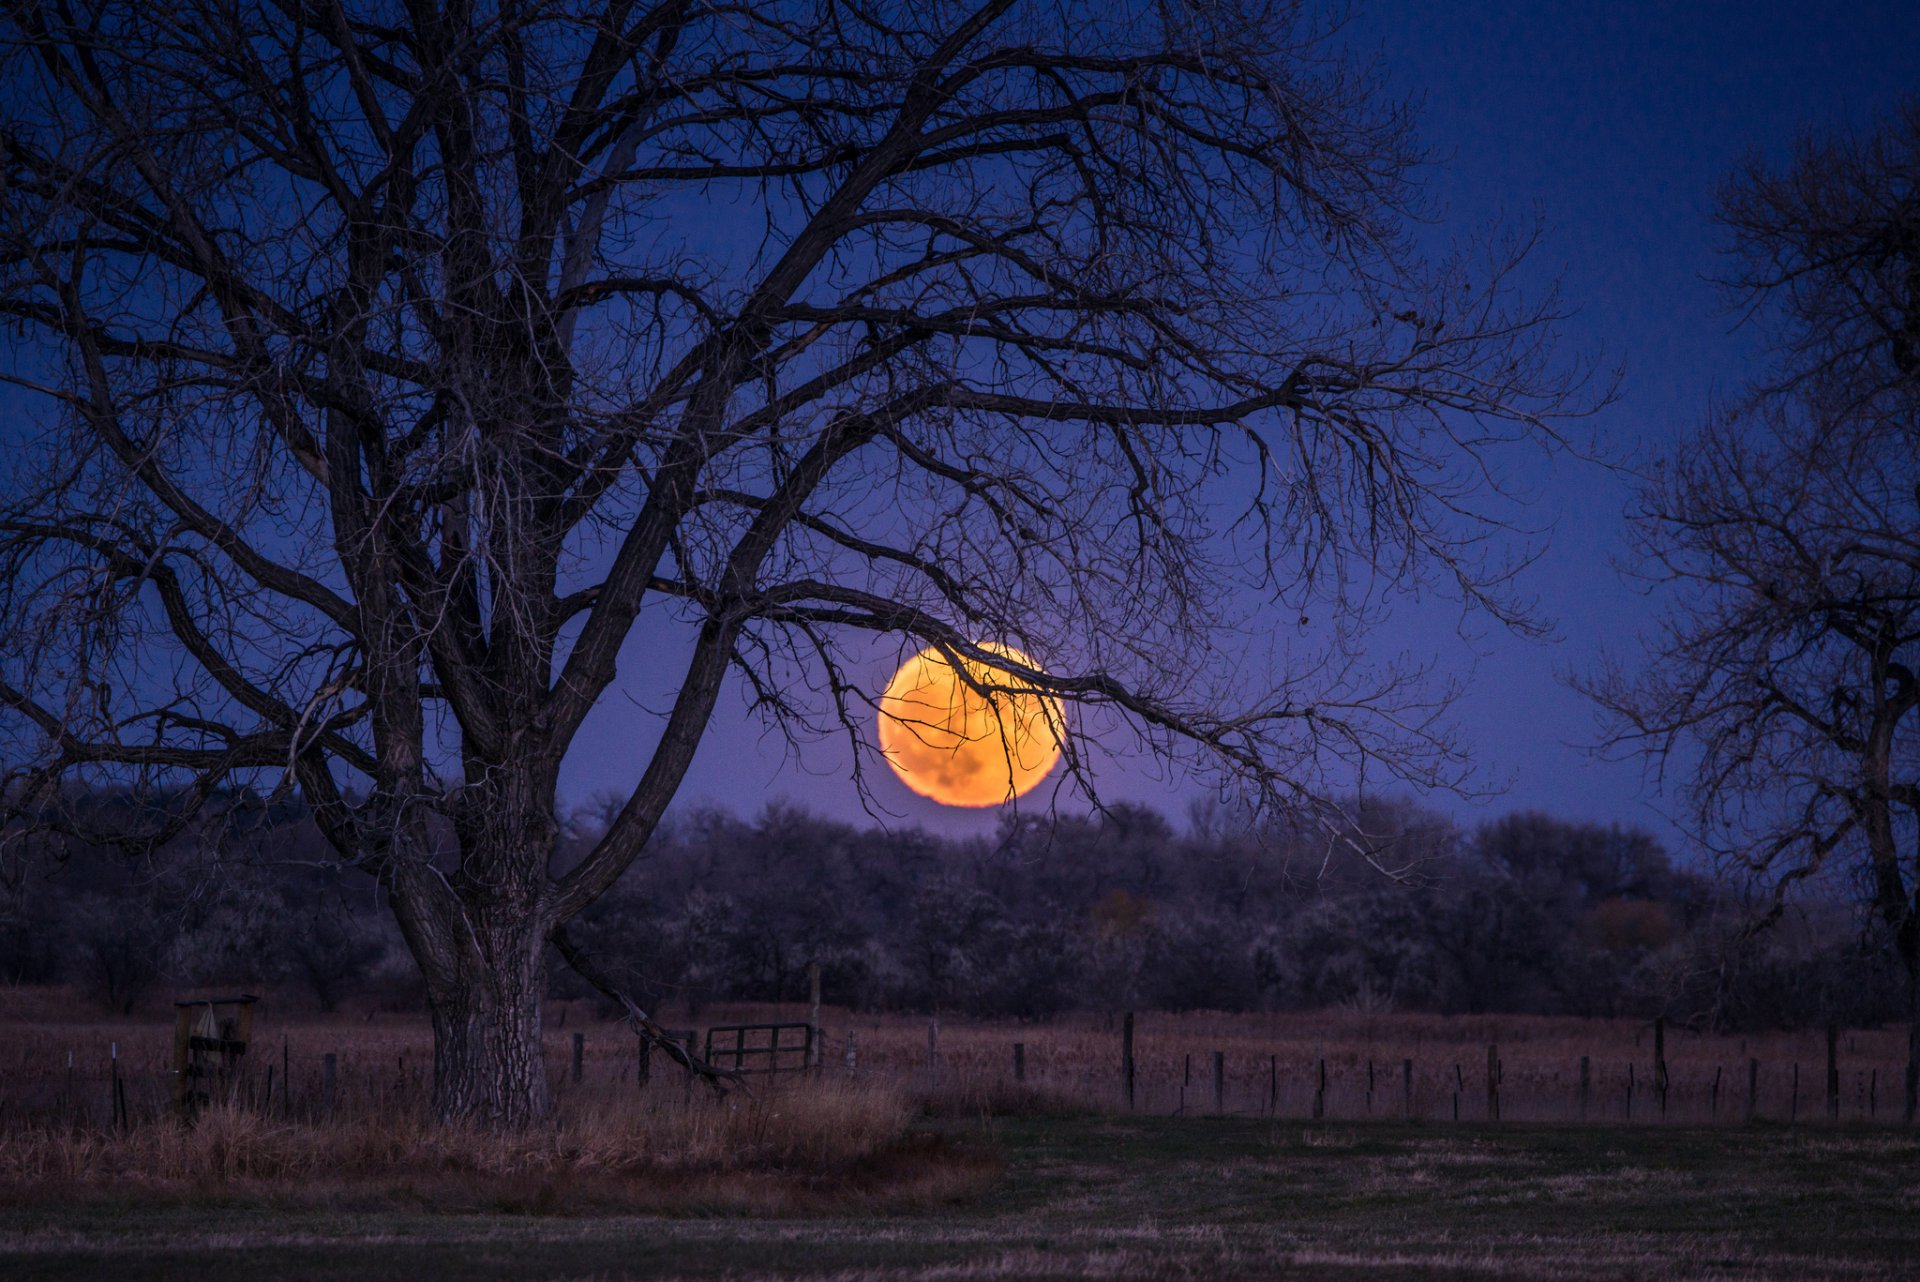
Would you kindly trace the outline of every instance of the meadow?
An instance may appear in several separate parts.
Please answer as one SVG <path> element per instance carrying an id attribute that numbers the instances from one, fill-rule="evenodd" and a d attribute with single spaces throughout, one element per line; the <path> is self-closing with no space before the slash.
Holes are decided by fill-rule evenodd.
<path id="1" fill-rule="evenodd" d="M 1508 1015 L 1452 1016 L 1344 1011 L 1270 1013 L 1142 1012 L 1135 1018 L 1135 1108 L 1127 1110 L 1121 1070 L 1124 1017 L 1118 1013 L 1076 1015 L 1037 1024 L 859 1012 L 830 1007 L 821 1012 L 826 1075 L 888 1083 L 910 1093 L 953 1099 L 1004 1093 L 1014 1086 L 1014 1046 L 1024 1046 L 1025 1095 L 1081 1111 L 1315 1118 L 1334 1120 L 1487 1121 L 1489 1047 L 1498 1064 L 1498 1121 L 1694 1124 L 1827 1121 L 1827 1044 L 1825 1029 L 1718 1035 L 1669 1024 L 1663 1032 L 1668 1087 L 1661 1115 L 1653 1022 Z M 106 1118 L 115 1054 L 131 1110 L 164 1112 L 172 1082 L 172 1011 L 159 1007 L 125 1018 L 102 1019 L 63 990 L 21 988 L 0 995 L 0 1118 L 57 1115 L 85 1122 Z M 311 1115 L 322 1099 L 324 1056 L 336 1056 L 335 1107 L 346 1113 L 423 1101 L 430 1086 L 431 1038 L 422 1015 L 375 1005 L 322 1016 L 280 1007 L 269 997 L 260 1008 L 247 1078 L 250 1097 L 283 1114 Z M 586 1002 L 555 1002 L 547 1012 L 547 1053 L 557 1098 L 637 1093 L 640 1055 L 635 1037 Z M 1904 1028 L 1836 1030 L 1837 1121 L 1897 1124 L 1906 1053 Z M 804 1005 L 721 1005 L 656 1013 L 671 1028 L 808 1019 Z M 667 1092 L 678 1072 L 657 1056 L 653 1092 Z M 572 1038 L 583 1035 L 581 1081 L 571 1079 Z M 1215 1107 L 1213 1053 L 1221 1053 L 1222 1093 Z M 1584 1111 L 1579 1081 L 1583 1057 L 1589 1066 Z"/>
<path id="2" fill-rule="evenodd" d="M 581 1004 L 550 1011 L 549 1052 L 558 1115 L 551 1126 L 510 1138 L 432 1127 L 425 1115 L 430 1044 L 419 1016 L 370 1008 L 325 1017 L 261 1010 L 244 1097 L 182 1128 L 167 1117 L 170 1011 L 101 1022 L 60 993 L 14 989 L 0 1014 L 0 1274 L 10 1278 L 484 1278 L 799 1277 L 833 1279 L 1116 1277 L 1901 1278 L 1920 1271 L 1920 1135 L 1889 1122 L 1904 1039 L 1896 1030 L 1841 1031 L 1842 1113 L 1824 1116 L 1825 1032 L 1719 1037 L 1668 1028 L 1669 1116 L 1662 1124 L 1644 1096 L 1628 1125 L 1623 1087 L 1652 1076 L 1652 1027 L 1635 1022 L 1353 1014 L 1138 1016 L 1135 1109 L 1124 1107 L 1118 1068 L 1121 1019 L 1095 1015 L 1035 1026 L 823 1011 L 828 1053 L 821 1073 L 785 1075 L 720 1100 L 659 1061 L 642 1087 L 634 1039 Z M 1749 1125 L 1738 1089 L 1708 1118 L 1702 1093 L 1751 1058 L 1765 1064 L 1758 1120 Z M 793 1007 L 732 1007 L 664 1017 L 683 1026 L 805 1016 Z M 117 1051 L 129 1105 L 125 1126 L 108 1125 L 109 1044 Z M 1503 1065 L 1500 1122 L 1484 1118 L 1486 1045 Z M 1580 1055 L 1594 1080 L 1587 1125 L 1570 1122 Z M 1399 1065 L 1416 1062 L 1414 1119 L 1406 1119 Z M 1857 1076 L 1881 1083 L 1877 1119 L 1853 1090 Z M 333 1109 L 321 1107 L 324 1054 L 337 1057 Z M 1211 1055 L 1222 1052 L 1223 1109 L 1212 1107 Z M 1309 1118 L 1323 1057 L 1329 1072 L 1319 1120 Z M 1013 1081 L 1014 1043 L 1025 1046 L 1026 1082 Z M 582 1034 L 580 1081 L 572 1077 L 573 1034 Z M 1787 1095 L 1797 1063 L 1803 1096 L 1797 1110 Z"/>

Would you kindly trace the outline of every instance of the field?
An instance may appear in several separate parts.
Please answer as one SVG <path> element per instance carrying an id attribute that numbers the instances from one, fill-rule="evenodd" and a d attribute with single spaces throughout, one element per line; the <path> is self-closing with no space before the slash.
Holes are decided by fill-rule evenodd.
<path id="1" fill-rule="evenodd" d="M 216 1195 L 174 1205 L 139 1201 L 0 1207 L 0 1274 L 17 1280 L 116 1277 L 204 1282 L 263 1277 L 310 1279 L 567 1279 L 801 1277 L 820 1279 L 1211 1278 L 1226 1276 L 1326 1278 L 1732 1278 L 1853 1279 L 1914 1277 L 1920 1265 L 1920 1143 L 1894 1132 L 1734 1129 L 1274 1123 L 1245 1119 L 1076 1117 L 947 1124 L 962 1143 L 991 1146 L 1006 1169 L 990 1189 L 949 1204 L 876 1213 L 853 1201 L 833 1211 L 771 1217 L 696 1210 L 665 1217 L 545 1209 L 437 1212 L 391 1197 L 317 1208 Z"/>
<path id="2" fill-rule="evenodd" d="M 1920 1136 L 1888 1122 L 1904 1038 L 1891 1030 L 1841 1032 L 1842 1120 L 1825 1119 L 1825 1034 L 1719 1039 L 1668 1029 L 1669 1121 L 1660 1125 L 1645 1092 L 1624 1124 L 1627 1066 L 1642 1090 L 1652 1071 L 1650 1027 L 1627 1023 L 1360 1016 L 1140 1016 L 1136 1031 L 1136 1112 L 1120 1107 L 1117 1026 L 1098 1016 L 1042 1027 L 942 1023 L 930 1069 L 928 1020 L 824 1013 L 832 1048 L 826 1072 L 719 1104 L 665 1071 L 640 1089 L 631 1041 L 581 1007 L 554 1010 L 550 1052 L 562 1120 L 549 1132 L 513 1143 L 437 1134 L 419 1120 L 428 1046 L 417 1018 L 380 1013 L 259 1020 L 253 1108 L 219 1113 L 189 1133 L 164 1122 L 166 1011 L 100 1024 L 57 995 L 12 993 L 0 1063 L 0 1276 L 11 1278 L 567 1279 L 796 1277 L 856 1280 L 1069 1277 L 1898 1278 L 1920 1276 Z M 134 1121 L 124 1133 L 105 1133 L 104 1044 L 116 1043 Z M 1486 1045 L 1504 1066 L 1500 1123 L 1484 1121 Z M 1568 1124 L 1581 1054 L 1592 1064 L 1591 1124 Z M 331 1050 L 339 1064 L 334 1116 L 318 1116 L 319 1057 Z M 1744 1062 L 1762 1061 L 1760 1122 L 1744 1124 Z M 1399 1065 L 1415 1059 L 1415 1121 L 1405 1120 Z M 1717 1125 L 1699 1124 L 1714 1068 L 1723 1070 Z M 700 1024 L 798 1013 L 765 1008 L 708 1012 Z M 1211 1055 L 1223 1052 L 1224 1115 L 1212 1109 Z M 1329 1063 L 1322 1121 L 1309 1121 L 1321 1057 Z M 1011 1083 L 1013 1042 L 1026 1045 L 1027 1083 Z M 1881 1084 L 1875 1126 L 1855 1076 Z M 582 1082 L 571 1082 L 572 1033 L 584 1033 Z M 1787 1096 L 1798 1063 L 1803 1098 Z"/>
<path id="3" fill-rule="evenodd" d="M 1135 1022 L 1135 1112 L 1312 1118 L 1317 1094 L 1327 1120 L 1489 1121 L 1488 1047 L 1499 1063 L 1498 1120 L 1550 1122 L 1793 1123 L 1827 1120 L 1827 1055 L 1824 1030 L 1743 1036 L 1665 1029 L 1668 1088 L 1663 1119 L 1656 1089 L 1655 1033 L 1651 1022 L 1510 1016 L 1440 1016 L 1330 1012 L 1272 1014 L 1142 1013 Z M 829 1073 L 852 1074 L 943 1093 L 989 1092 L 1012 1081 L 1014 1044 L 1023 1044 L 1027 1086 L 1075 1109 L 1123 1111 L 1121 1017 L 1083 1014 L 1040 1025 L 941 1020 L 825 1009 L 821 1016 Z M 64 1110 L 79 1118 L 104 1118 L 115 1051 L 133 1110 L 162 1110 L 171 1084 L 172 1011 L 166 1008 L 104 1022 L 58 991 L 19 990 L 0 995 L 0 1118 Z M 337 1057 L 337 1106 L 347 1111 L 423 1098 L 429 1083 L 432 1045 L 423 1018 L 410 1012 L 369 1009 L 323 1017 L 282 1011 L 269 999 L 257 1021 L 249 1087 L 279 1108 L 311 1109 L 321 1096 L 324 1055 Z M 1905 1029 L 1840 1029 L 1836 1043 L 1838 1121 L 1896 1123 L 1906 1054 Z M 584 1003 L 556 1003 L 548 1013 L 548 1058 L 559 1095 L 569 1091 L 572 1036 L 583 1034 L 583 1090 L 635 1090 L 639 1048 L 632 1036 Z M 665 1025 L 687 1027 L 808 1018 L 804 1007 L 790 1005 L 659 1012 Z M 1221 1052 L 1222 1096 L 1215 1108 L 1211 1056 Z M 1579 1084 L 1582 1057 L 1590 1080 L 1583 1112 Z"/>

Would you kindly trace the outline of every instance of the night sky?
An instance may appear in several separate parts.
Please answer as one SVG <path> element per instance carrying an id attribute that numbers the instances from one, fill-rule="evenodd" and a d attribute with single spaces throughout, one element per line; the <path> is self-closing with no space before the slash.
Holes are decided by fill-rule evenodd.
<path id="1" fill-rule="evenodd" d="M 1543 217 L 1549 234 L 1534 265 L 1540 282 L 1557 276 L 1579 313 L 1564 329 L 1567 350 L 1623 369 L 1621 396 L 1588 427 L 1605 452 L 1627 463 L 1665 450 L 1696 423 L 1713 397 L 1738 388 L 1754 349 L 1710 279 L 1719 266 L 1709 213 L 1716 185 L 1750 153 L 1781 160 L 1805 129 L 1867 128 L 1905 93 L 1920 92 L 1920 4 L 1554 4 L 1480 1 L 1468 4 L 1371 3 L 1345 36 L 1359 60 L 1376 62 L 1390 92 L 1418 104 L 1419 134 L 1435 160 L 1424 179 L 1447 230 Z M 1556 625 L 1556 642 L 1526 642 L 1479 628 L 1477 641 L 1457 635 L 1457 610 L 1439 604 L 1404 612 L 1379 634 L 1378 653 L 1430 657 L 1471 682 L 1454 718 L 1500 795 L 1475 804 L 1430 798 L 1468 821 L 1514 808 L 1541 807 L 1566 817 L 1640 824 L 1676 842 L 1677 801 L 1654 794 L 1637 762 L 1595 761 L 1593 711 L 1559 677 L 1589 669 L 1604 648 L 1629 656 L 1655 607 L 1615 572 L 1631 479 L 1566 457 L 1549 463 L 1516 454 L 1553 540 L 1520 585 Z M 723 702 L 677 805 L 719 804 L 749 816 L 776 797 L 865 823 L 841 742 L 810 746 L 804 770 L 733 698 Z M 663 639 L 643 632 L 631 642 L 622 665 L 624 695 L 610 695 L 576 743 L 564 787 L 572 799 L 631 785 L 643 763 L 652 720 L 635 710 L 665 702 L 646 682 L 648 652 Z M 1178 818 L 1193 790 L 1146 762 L 1096 762 L 1105 800 L 1146 802 Z M 914 796 L 882 769 L 874 788 L 891 821 L 956 833 L 990 830 L 999 813 L 948 809 Z M 876 665 L 871 681 L 883 686 L 891 665 Z M 1045 807 L 1045 786 L 1023 804 Z"/>

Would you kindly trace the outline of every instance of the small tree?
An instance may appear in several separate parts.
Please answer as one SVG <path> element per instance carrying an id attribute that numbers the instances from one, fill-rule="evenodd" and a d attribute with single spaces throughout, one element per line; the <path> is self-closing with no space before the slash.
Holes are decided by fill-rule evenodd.
<path id="1" fill-rule="evenodd" d="M 0 704 L 11 710 L 10 801 L 40 819 L 65 778 L 137 776 L 168 819 L 240 775 L 298 789 L 341 859 L 378 877 L 424 978 L 435 1030 L 435 1100 L 442 1116 L 522 1123 L 548 1108 L 540 1035 L 546 945 L 630 867 L 673 798 L 732 670 L 765 715 L 791 734 L 846 733 L 861 772 L 874 766 L 864 635 L 938 647 L 1065 700 L 1068 765 L 1087 783 L 1085 743 L 1131 725 L 1161 752 L 1190 748 L 1283 805 L 1314 806 L 1327 772 L 1451 783 L 1463 765 L 1423 684 L 1359 664 L 1356 626 L 1383 583 L 1436 582 L 1512 624 L 1491 451 L 1516 438 L 1548 444 L 1574 385 L 1546 353 L 1553 304 L 1516 301 L 1507 279 L 1524 243 L 1426 262 L 1407 233 L 1416 159 L 1404 118 L 1334 56 L 1317 17 L 1281 0 L 1168 5 L 1100 0 L 710 5 L 681 0 L 371 6 L 28 0 L 8 7 L 0 310 L 32 340 L 10 372 L 49 412 L 0 512 Z M 632 790 L 593 848 L 557 867 L 556 786 L 570 745 L 624 663 L 668 698 Z M 1275 670 L 1216 662 L 1246 589 L 1278 601 Z M 1036 662 L 1020 666 L 979 642 L 1011 642 Z"/>
<path id="2" fill-rule="evenodd" d="M 1738 298 L 1768 325 L 1771 367 L 1728 412 L 1718 414 L 1646 483 L 1632 525 L 1650 580 L 1676 592 L 1645 667 L 1604 672 L 1589 686 L 1613 719 L 1610 741 L 1686 767 L 1699 826 L 1735 867 L 1773 880 L 1779 898 L 1795 883 L 1833 870 L 1856 884 L 1908 973 L 1913 1019 L 1905 1108 L 1912 1119 L 1920 1074 L 1920 652 L 1920 104 L 1863 140 L 1809 140 L 1783 173 L 1754 166 L 1728 185 L 1721 206 L 1739 266 L 1732 283 Z"/>

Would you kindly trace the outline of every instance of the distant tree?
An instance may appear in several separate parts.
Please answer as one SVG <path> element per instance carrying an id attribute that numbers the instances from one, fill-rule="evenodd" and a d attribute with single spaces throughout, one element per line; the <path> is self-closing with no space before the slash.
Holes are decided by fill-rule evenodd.
<path id="1" fill-rule="evenodd" d="M 1733 239 L 1735 300 L 1763 324 L 1772 361 L 1749 389 L 1649 477 L 1631 521 L 1645 575 L 1673 601 L 1644 667 L 1607 669 L 1588 685 L 1612 718 L 1610 744 L 1642 750 L 1687 775 L 1698 826 L 1734 869 L 1770 880 L 1779 899 L 1797 882 L 1840 874 L 1857 886 L 1907 973 L 1912 1023 L 1905 1112 L 1912 1119 L 1920 1086 L 1920 673 L 1920 104 L 1911 104 L 1867 138 L 1809 139 L 1783 172 L 1755 164 L 1725 188 L 1719 217 Z"/>
<path id="2" fill-rule="evenodd" d="M 336 1010 L 342 997 L 373 974 L 389 948 L 373 924 L 333 908 L 299 911 L 295 905 L 287 904 L 287 915 L 300 924 L 284 934 L 282 969 L 286 977 L 305 986 L 322 1013 Z"/>
<path id="3" fill-rule="evenodd" d="M 162 978 L 164 965 L 176 937 L 176 922 L 147 902 L 91 894 L 80 900 L 70 920 L 68 937 L 73 951 L 73 970 L 83 991 L 105 1009 L 122 1014 L 130 1013 Z"/>

